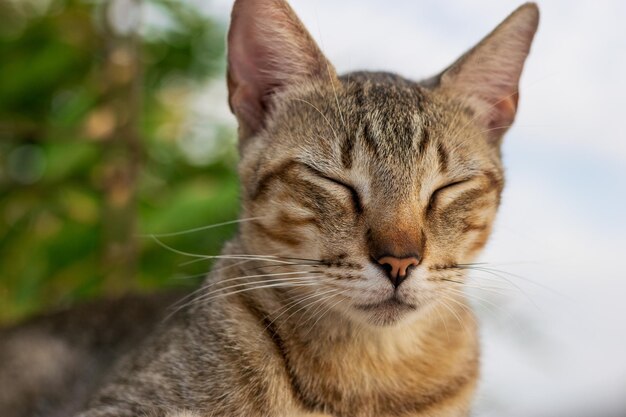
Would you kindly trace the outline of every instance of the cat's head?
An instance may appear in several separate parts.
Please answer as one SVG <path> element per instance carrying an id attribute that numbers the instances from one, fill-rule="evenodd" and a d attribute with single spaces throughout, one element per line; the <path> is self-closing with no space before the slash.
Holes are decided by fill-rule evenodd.
<path id="1" fill-rule="evenodd" d="M 239 122 L 243 217 L 258 219 L 242 224 L 242 243 L 249 254 L 278 256 L 299 265 L 282 264 L 281 272 L 316 271 L 302 274 L 300 291 L 328 295 L 324 300 L 352 317 L 373 324 L 390 324 L 415 315 L 428 304 L 453 297 L 463 279 L 459 266 L 473 260 L 488 239 L 502 190 L 503 176 L 499 147 L 503 135 L 514 120 L 518 98 L 518 81 L 538 23 L 538 8 L 528 3 L 514 12 L 486 38 L 439 75 L 419 84 L 390 74 L 359 72 L 339 77 L 287 3 L 282 0 L 236 0 L 229 36 L 228 79 L 230 105 Z"/>

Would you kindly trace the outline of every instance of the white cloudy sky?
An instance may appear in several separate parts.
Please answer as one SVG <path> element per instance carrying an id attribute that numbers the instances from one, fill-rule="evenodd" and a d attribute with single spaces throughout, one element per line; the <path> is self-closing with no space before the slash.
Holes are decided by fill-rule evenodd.
<path id="1" fill-rule="evenodd" d="M 626 274 L 621 263 L 626 247 L 626 223 L 624 219 L 626 200 L 626 108 L 624 101 L 626 86 L 626 2 L 615 0 L 547 0 L 540 3 L 542 21 L 521 85 L 521 102 L 517 122 L 506 138 L 504 152 L 508 173 L 508 182 L 496 232 L 482 260 L 513 275 L 503 275 L 508 281 L 484 271 L 475 276 L 475 285 L 489 283 L 508 288 L 502 293 L 474 292 L 483 325 L 483 380 L 476 411 L 480 417 L 599 417 L 624 416 L 626 408 Z M 292 4 L 340 72 L 358 69 L 390 70 L 415 79 L 436 73 L 483 36 L 520 3 L 512 0 L 341 0 L 292 0 Z M 200 2 L 211 12 L 227 18 L 232 0 Z"/>

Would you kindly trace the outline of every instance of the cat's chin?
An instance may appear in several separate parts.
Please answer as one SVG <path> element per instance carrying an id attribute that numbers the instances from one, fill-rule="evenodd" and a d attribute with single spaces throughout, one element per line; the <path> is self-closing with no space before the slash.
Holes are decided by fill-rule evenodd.
<path id="1" fill-rule="evenodd" d="M 364 321 L 371 325 L 376 326 L 385 327 L 392 326 L 407 322 L 416 317 L 420 309 L 418 305 L 405 302 L 394 297 L 383 301 L 367 304 L 358 304 L 354 306 L 357 315 L 360 321 Z"/>

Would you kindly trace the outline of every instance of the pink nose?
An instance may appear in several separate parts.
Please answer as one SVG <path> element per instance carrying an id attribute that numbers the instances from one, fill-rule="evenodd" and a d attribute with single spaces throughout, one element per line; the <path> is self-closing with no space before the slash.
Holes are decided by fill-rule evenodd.
<path id="1" fill-rule="evenodd" d="M 406 277 L 410 267 L 419 265 L 419 261 L 418 258 L 414 257 L 397 258 L 392 256 L 385 256 L 377 259 L 377 262 L 384 267 L 388 277 L 391 281 L 393 285 L 397 288 Z"/>

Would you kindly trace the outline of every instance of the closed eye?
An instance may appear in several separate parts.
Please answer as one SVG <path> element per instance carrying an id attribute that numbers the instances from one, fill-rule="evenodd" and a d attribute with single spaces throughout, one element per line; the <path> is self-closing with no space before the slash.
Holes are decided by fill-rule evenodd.
<path id="1" fill-rule="evenodd" d="M 311 172 L 316 176 L 340 186 L 346 189 L 350 193 L 354 209 L 356 213 L 361 214 L 363 213 L 363 206 L 358 191 L 352 186 L 342 181 L 327 175 L 317 169 L 305 164 L 304 166 Z"/>
<path id="2" fill-rule="evenodd" d="M 466 183 L 470 181 L 470 179 L 463 179 L 461 180 L 453 181 L 435 190 L 431 195 L 428 206 L 429 210 L 433 208 L 436 202 L 436 200 L 440 195 L 446 191 L 450 190 Z"/>

